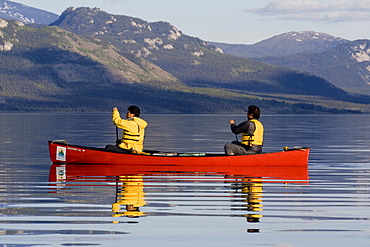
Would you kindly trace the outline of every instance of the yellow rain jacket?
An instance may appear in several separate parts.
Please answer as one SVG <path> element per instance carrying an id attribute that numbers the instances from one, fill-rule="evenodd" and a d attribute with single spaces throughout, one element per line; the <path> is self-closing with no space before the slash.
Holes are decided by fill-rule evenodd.
<path id="1" fill-rule="evenodd" d="M 123 129 L 122 139 L 120 144 L 119 145 L 120 148 L 126 149 L 130 150 L 130 149 L 142 152 L 144 139 L 145 129 L 147 127 L 148 123 L 144 120 L 140 118 L 136 117 L 135 117 L 128 119 L 122 119 L 118 110 L 114 110 L 112 114 L 112 120 L 115 125 L 119 128 Z"/>

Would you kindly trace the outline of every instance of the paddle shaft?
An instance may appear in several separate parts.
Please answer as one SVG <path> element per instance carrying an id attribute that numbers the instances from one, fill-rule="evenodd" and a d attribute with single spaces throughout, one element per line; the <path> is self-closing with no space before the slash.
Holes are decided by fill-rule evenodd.
<path id="1" fill-rule="evenodd" d="M 116 141 L 118 141 L 118 127 L 116 125 Z"/>

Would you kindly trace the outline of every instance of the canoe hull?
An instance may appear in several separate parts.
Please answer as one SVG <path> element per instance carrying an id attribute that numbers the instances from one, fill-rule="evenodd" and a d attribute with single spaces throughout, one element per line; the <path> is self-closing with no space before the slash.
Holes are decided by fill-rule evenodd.
<path id="1" fill-rule="evenodd" d="M 156 165 L 179 166 L 236 166 L 288 166 L 292 167 L 299 166 L 307 166 L 310 149 L 308 148 L 270 153 L 265 153 L 253 155 L 239 155 L 235 156 L 217 155 L 211 154 L 203 156 L 192 156 L 188 157 L 178 156 L 161 156 L 134 154 L 125 154 L 109 152 L 102 149 L 73 145 L 60 142 L 53 142 L 49 141 L 49 151 L 51 162 L 59 164 L 94 164 L 117 165 L 123 165 L 127 164 L 132 165 Z"/>

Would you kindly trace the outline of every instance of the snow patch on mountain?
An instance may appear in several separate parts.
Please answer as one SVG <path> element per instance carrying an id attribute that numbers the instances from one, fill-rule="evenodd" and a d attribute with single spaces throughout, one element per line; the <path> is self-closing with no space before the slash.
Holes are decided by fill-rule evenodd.
<path id="1" fill-rule="evenodd" d="M 18 8 L 11 4 L 13 3 L 5 1 L 2 3 L 0 3 L 0 12 L 5 14 L 11 17 L 15 17 L 13 18 L 22 21 L 26 23 L 35 23 L 35 19 L 31 17 L 28 17 L 19 12 L 18 13 Z M 26 6 L 24 5 L 23 5 L 24 7 Z"/>
<path id="2" fill-rule="evenodd" d="M 360 62 L 370 61 L 370 48 L 367 43 L 366 41 L 365 43 L 364 43 L 351 47 L 352 53 L 352 58 L 356 60 L 357 62 L 362 63 Z"/>
<path id="3" fill-rule="evenodd" d="M 205 53 L 201 50 L 199 51 L 197 51 L 193 52 L 193 55 L 199 57 L 203 56 L 204 54 Z"/>
<path id="4" fill-rule="evenodd" d="M 163 48 L 163 49 L 168 50 L 173 50 L 174 48 L 175 47 L 171 44 L 166 44 L 168 45 L 164 45 Z"/>
<path id="5" fill-rule="evenodd" d="M 345 41 L 344 39 L 336 37 L 333 36 L 325 33 L 323 33 L 312 31 L 295 31 L 291 32 L 288 32 L 283 34 L 284 38 L 293 39 L 294 39 L 298 42 L 314 40 L 318 40 L 330 42 L 339 41 Z"/>
<path id="6" fill-rule="evenodd" d="M 217 47 L 213 48 L 215 49 L 215 51 L 221 54 L 224 54 L 224 52 L 221 48 Z"/>
<path id="7" fill-rule="evenodd" d="M 58 15 L 50 12 L 34 8 L 21 4 L 15 2 L 0 0 L 0 17 L 4 19 L 11 19 L 20 21 L 25 24 L 48 24 L 54 21 L 58 18 Z"/>
<path id="8" fill-rule="evenodd" d="M 23 22 L 28 24 L 30 23 L 34 23 L 36 22 L 34 18 L 25 16 L 21 13 L 19 13 L 17 8 L 10 5 L 9 4 L 8 2 L 4 2 L 3 4 L 0 4 L 0 13 L 3 13 L 9 16 L 15 18 L 13 19 L 19 20 Z"/>
<path id="9" fill-rule="evenodd" d="M 0 19 L 0 28 L 6 28 L 8 25 L 9 24 L 6 20 Z"/>
<path id="10" fill-rule="evenodd" d="M 149 49 L 159 49 L 159 47 L 157 46 L 163 45 L 163 40 L 159 38 L 152 39 L 148 38 L 145 38 L 144 41 L 146 43 L 149 45 Z"/>
<path id="11" fill-rule="evenodd" d="M 174 40 L 173 41 L 178 39 L 178 38 L 182 36 L 181 32 L 175 27 L 173 26 L 171 27 L 174 29 L 170 30 L 170 34 L 168 35 L 168 39 L 170 40 Z"/>
<path id="12" fill-rule="evenodd" d="M 141 24 L 136 22 L 133 20 L 131 20 L 131 24 L 130 22 L 131 26 L 138 28 L 141 32 L 141 29 L 147 29 L 148 31 L 152 31 L 152 29 L 150 25 L 146 23 Z M 112 17 L 113 19 L 113 16 Z"/>
<path id="13" fill-rule="evenodd" d="M 11 41 L 7 40 L 4 39 L 4 34 L 1 30 L 0 33 L 0 38 L 4 40 L 0 40 L 0 51 L 10 51 L 14 45 L 13 44 Z M 0 18 L 0 28 L 3 28 L 1 29 L 8 27 L 9 23 L 9 22 Z"/>
<path id="14" fill-rule="evenodd" d="M 14 44 L 9 41 L 4 41 L 4 44 L 0 44 L 0 51 L 10 51 L 12 49 L 13 45 Z"/>

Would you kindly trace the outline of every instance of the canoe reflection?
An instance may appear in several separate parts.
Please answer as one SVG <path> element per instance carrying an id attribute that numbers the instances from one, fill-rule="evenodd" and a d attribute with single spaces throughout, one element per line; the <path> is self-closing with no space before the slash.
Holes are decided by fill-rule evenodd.
<path id="1" fill-rule="evenodd" d="M 91 165 L 85 164 L 52 164 L 50 172 L 50 177 L 51 181 L 55 181 L 57 176 L 64 176 L 66 180 L 74 178 L 93 176 L 113 176 L 117 177 L 122 176 L 136 175 L 140 174 L 144 176 L 147 175 L 182 173 L 195 173 L 205 175 L 223 175 L 231 177 L 257 177 L 275 179 L 286 182 L 303 181 L 308 181 L 308 166 L 278 166 L 250 165 L 246 166 L 240 165 L 231 165 L 233 166 L 223 165 L 203 166 L 202 164 L 182 165 L 115 165 L 95 164 Z M 64 175 L 62 170 L 59 175 L 57 169 L 63 169 L 66 173 Z"/>
<path id="2" fill-rule="evenodd" d="M 262 216 L 263 183 L 308 183 L 308 167 L 250 166 L 212 166 L 185 166 L 131 165 L 113 165 L 53 164 L 50 169 L 49 182 L 56 182 L 56 188 L 64 189 L 69 186 L 90 186 L 98 182 L 100 186 L 116 186 L 115 200 L 112 204 L 112 216 L 117 218 L 121 217 L 128 217 L 132 218 L 153 215 L 159 212 L 153 212 L 158 206 L 153 208 L 152 201 L 148 204 L 145 198 L 154 194 L 160 189 L 162 193 L 175 188 L 181 193 L 181 186 L 186 187 L 186 194 L 190 190 L 195 192 L 196 200 L 201 200 L 205 203 L 211 203 L 209 194 L 204 196 L 204 200 L 200 198 L 198 190 L 204 189 L 203 183 L 213 187 L 209 182 L 222 182 L 226 185 L 225 189 L 229 190 L 229 196 L 225 197 L 231 199 L 231 210 L 238 211 L 237 216 L 244 216 L 250 224 L 259 222 Z M 173 202 L 168 196 L 161 199 L 157 195 L 154 204 L 159 205 L 158 201 L 166 202 L 170 205 L 186 205 L 183 200 Z M 247 232 L 258 232 L 258 229 L 248 229 Z M 208 216 L 212 214 L 208 212 L 200 215 Z M 161 184 L 162 186 L 156 187 L 152 184 Z M 192 183 L 197 183 L 197 185 L 188 187 Z M 196 210 L 198 216 L 201 210 Z M 118 219 L 113 222 L 118 224 Z M 212 189 L 212 193 L 218 193 Z M 163 215 L 163 211 L 159 214 Z"/>

